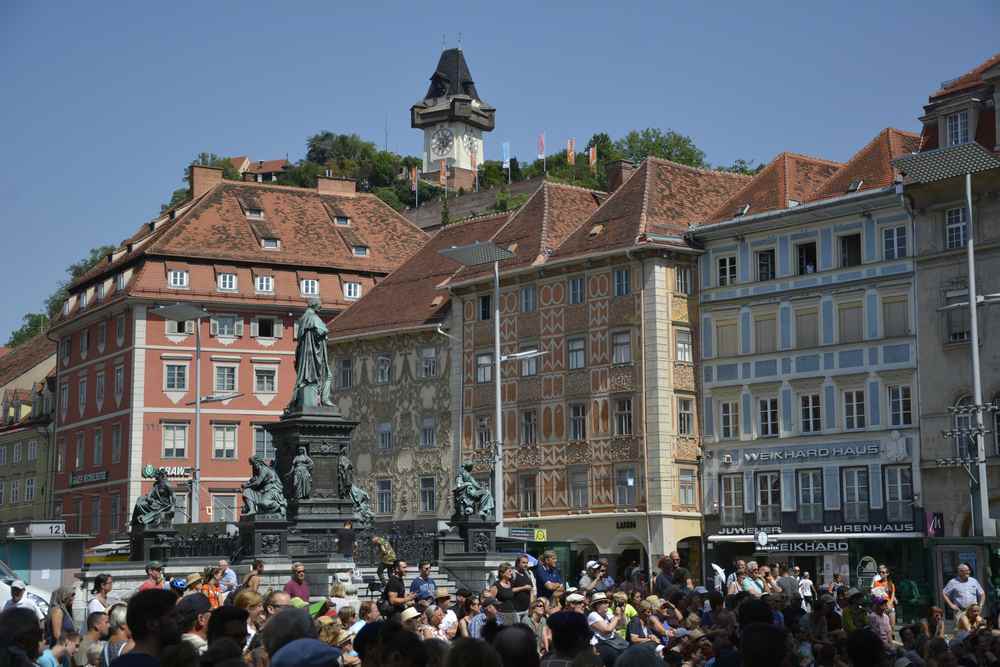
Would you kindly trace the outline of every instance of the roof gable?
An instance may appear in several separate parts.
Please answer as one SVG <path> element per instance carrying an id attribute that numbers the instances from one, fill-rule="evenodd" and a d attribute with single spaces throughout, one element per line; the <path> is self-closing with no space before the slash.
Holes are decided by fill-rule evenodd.
<path id="1" fill-rule="evenodd" d="M 40 333 L 17 346 L 0 358 L 0 386 L 10 383 L 56 353 L 56 343 L 48 339 L 46 333 Z"/>
<path id="2" fill-rule="evenodd" d="M 1000 65 L 1000 53 L 992 56 L 969 71 L 955 78 L 943 83 L 940 89 L 931 94 L 929 98 L 931 102 L 937 101 L 939 98 L 964 91 L 982 84 L 984 81 L 984 74 L 989 70 L 995 66 Z"/>
<path id="3" fill-rule="evenodd" d="M 894 183 L 896 179 L 896 173 L 891 160 L 918 151 L 920 143 L 920 135 L 891 128 L 886 128 L 850 158 L 848 162 L 817 189 L 810 199 L 814 201 L 843 195 L 851 191 L 864 191 L 886 187 Z M 859 182 L 860 186 L 852 190 L 851 186 Z"/>

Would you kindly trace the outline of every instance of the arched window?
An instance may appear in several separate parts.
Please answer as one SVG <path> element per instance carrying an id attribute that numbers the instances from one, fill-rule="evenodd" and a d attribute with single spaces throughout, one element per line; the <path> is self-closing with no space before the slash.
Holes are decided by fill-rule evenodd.
<path id="1" fill-rule="evenodd" d="M 962 458 L 976 458 L 976 451 L 975 438 L 967 433 L 965 434 L 957 434 L 953 436 L 953 440 L 955 448 L 955 456 Z M 973 412 L 956 412 L 953 416 L 953 422 L 952 429 L 955 431 L 963 430 L 967 432 L 974 427 L 975 421 Z M 970 396 L 964 396 L 955 404 L 959 407 L 968 407 L 974 405 Z"/>

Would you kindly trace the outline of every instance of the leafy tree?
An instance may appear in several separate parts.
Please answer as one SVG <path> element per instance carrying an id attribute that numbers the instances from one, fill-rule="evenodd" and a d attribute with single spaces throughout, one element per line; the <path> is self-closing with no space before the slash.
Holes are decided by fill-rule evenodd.
<path id="1" fill-rule="evenodd" d="M 227 180 L 239 180 L 240 175 L 228 158 L 223 158 L 214 153 L 202 152 L 185 168 L 183 177 L 184 187 L 174 190 L 168 203 L 161 205 L 161 212 L 166 210 L 190 198 L 190 166 L 195 165 L 221 168 L 223 172 L 223 178 Z"/>
<path id="2" fill-rule="evenodd" d="M 446 196 L 443 200 L 443 204 L 441 210 L 441 220 L 440 218 L 441 226 L 444 227 L 451 223 L 450 214 L 448 204 L 448 199 Z"/>
<path id="3" fill-rule="evenodd" d="M 48 329 L 49 319 L 45 313 L 26 313 L 22 319 L 23 325 L 12 331 L 6 345 L 10 347 L 15 347 Z"/>
<path id="4" fill-rule="evenodd" d="M 732 165 L 728 166 L 720 165 L 716 167 L 717 170 L 753 176 L 760 172 L 764 168 L 765 164 L 758 164 L 754 166 L 756 161 L 752 159 L 750 161 L 740 158 L 734 161 Z"/>
<path id="5" fill-rule="evenodd" d="M 68 297 L 68 288 L 70 283 L 84 274 L 92 268 L 108 254 L 114 250 L 116 246 L 108 245 L 103 245 L 91 249 L 87 256 L 67 267 L 66 272 L 69 278 L 60 282 L 57 288 L 45 301 L 47 315 L 50 320 L 54 319 L 59 313 L 65 301 Z"/>
<path id="6" fill-rule="evenodd" d="M 405 207 L 404 203 L 399 197 L 393 187 L 383 186 L 374 189 L 373 194 L 397 211 L 402 211 Z"/>
<path id="7" fill-rule="evenodd" d="M 323 131 L 307 139 L 307 148 L 306 161 L 322 165 L 328 166 L 332 163 L 340 163 L 348 161 L 356 163 L 371 162 L 377 151 L 376 145 L 372 142 L 363 140 L 356 134 L 339 134 L 327 131 Z"/>
<path id="8" fill-rule="evenodd" d="M 478 168 L 480 189 L 488 189 L 499 188 L 506 184 L 506 175 L 503 169 L 501 161 L 484 161 Z"/>
<path id="9" fill-rule="evenodd" d="M 643 161 L 646 157 L 651 156 L 670 160 L 695 167 L 708 167 L 704 152 L 699 149 L 691 138 L 670 130 L 665 131 L 655 128 L 647 128 L 639 131 L 632 130 L 622 138 L 615 142 L 615 147 L 623 157 L 637 163 Z"/>

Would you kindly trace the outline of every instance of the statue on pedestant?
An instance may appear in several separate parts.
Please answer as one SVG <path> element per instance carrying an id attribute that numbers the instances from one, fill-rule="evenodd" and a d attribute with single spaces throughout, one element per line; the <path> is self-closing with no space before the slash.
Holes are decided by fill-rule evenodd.
<path id="1" fill-rule="evenodd" d="M 358 528 L 365 529 L 371 526 L 375 517 L 371 510 L 370 497 L 368 493 L 358 486 L 352 485 L 350 488 L 350 495 L 353 502 L 354 513 L 358 518 Z"/>
<path id="2" fill-rule="evenodd" d="M 276 472 L 259 457 L 253 456 L 250 460 L 252 471 L 251 477 L 242 487 L 242 492 L 244 504 L 242 514 L 278 514 L 284 517 L 287 507 L 287 501 L 284 495 L 280 479 Z"/>
<path id="3" fill-rule="evenodd" d="M 135 504 L 131 520 L 132 525 L 146 529 L 172 526 L 173 517 L 176 504 L 175 496 L 167 481 L 167 475 L 165 470 L 161 469 L 155 473 L 155 481 L 153 487 L 149 493 L 138 498 Z"/>
<path id="4" fill-rule="evenodd" d="M 455 510 L 451 521 L 465 521 L 477 513 L 481 519 L 485 520 L 493 515 L 495 507 L 492 492 L 482 487 L 472 474 L 473 463 L 465 463 L 461 468 L 453 492 Z"/>
<path id="5" fill-rule="evenodd" d="M 314 464 L 312 460 L 308 455 L 305 447 L 300 446 L 297 450 L 297 454 L 293 459 L 290 474 L 295 500 L 308 499 L 312 491 L 312 472 Z"/>
<path id="6" fill-rule="evenodd" d="M 338 471 L 338 497 L 345 498 L 352 496 L 353 479 L 354 469 L 349 457 L 346 452 L 342 450 L 338 457 L 337 469 Z"/>
<path id="7" fill-rule="evenodd" d="M 332 375 L 329 367 L 327 342 L 328 328 L 317 313 L 320 303 L 317 299 L 311 299 L 304 313 L 298 321 L 298 337 L 295 358 L 296 380 L 290 402 L 286 410 L 288 413 L 319 407 L 335 407 L 331 396 L 332 386 Z"/>

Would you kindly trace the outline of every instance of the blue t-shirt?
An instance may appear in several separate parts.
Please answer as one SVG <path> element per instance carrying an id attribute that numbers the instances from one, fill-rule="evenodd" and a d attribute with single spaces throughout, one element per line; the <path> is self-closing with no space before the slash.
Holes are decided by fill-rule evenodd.
<path id="1" fill-rule="evenodd" d="M 564 582 L 561 572 L 558 567 L 550 569 L 546 567 L 540 562 L 534 569 L 534 575 L 536 580 L 537 592 L 540 597 L 551 598 L 553 591 L 547 588 L 544 584 L 549 582 L 561 584 Z"/>
<path id="2" fill-rule="evenodd" d="M 62 667 L 61 663 L 54 657 L 51 649 L 46 649 L 37 660 L 36 663 L 39 667 Z"/>
<path id="3" fill-rule="evenodd" d="M 418 599 L 427 598 L 433 598 L 436 591 L 436 585 L 433 579 L 429 578 L 425 580 L 418 576 L 411 583 L 410 588 L 410 592 L 414 593 Z"/>

